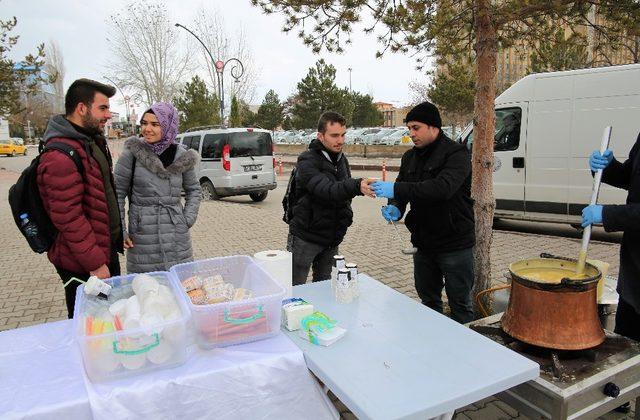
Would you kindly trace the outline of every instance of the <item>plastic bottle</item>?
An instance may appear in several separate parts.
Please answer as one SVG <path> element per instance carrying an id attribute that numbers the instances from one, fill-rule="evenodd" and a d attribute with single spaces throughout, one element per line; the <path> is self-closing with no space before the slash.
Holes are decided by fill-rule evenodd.
<path id="1" fill-rule="evenodd" d="M 347 263 L 344 267 L 350 270 L 350 288 L 352 295 L 354 299 L 359 297 L 359 293 L 358 274 L 357 264 L 353 263 Z"/>
<path id="2" fill-rule="evenodd" d="M 339 303 L 350 303 L 353 299 L 350 288 L 350 282 L 351 270 L 344 268 L 338 270 L 335 293 L 336 301 Z"/>
<path id="3" fill-rule="evenodd" d="M 39 236 L 39 233 L 37 225 L 29 220 L 27 212 L 20 215 L 21 223 L 21 229 L 24 235 L 32 248 L 33 249 L 39 251 L 39 252 L 47 250 L 47 246 L 41 239 Z"/>
<path id="4" fill-rule="evenodd" d="M 332 266 L 331 279 L 331 283 L 332 291 L 335 292 L 337 278 L 337 274 L 339 269 L 344 268 L 345 264 L 345 257 L 341 255 L 334 255 L 334 258 L 333 256 L 334 261 Z"/>

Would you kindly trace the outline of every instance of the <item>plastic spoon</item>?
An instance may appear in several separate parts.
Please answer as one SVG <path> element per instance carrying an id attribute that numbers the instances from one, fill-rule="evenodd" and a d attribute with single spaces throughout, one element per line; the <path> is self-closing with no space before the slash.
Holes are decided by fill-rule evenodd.
<path id="1" fill-rule="evenodd" d="M 576 268 L 576 274 L 580 275 L 584 273 L 586 262 L 588 247 L 593 226 L 589 225 L 583 231 L 582 243 Z M 594 206 L 597 202 L 603 169 L 599 169 L 595 174 L 593 185 L 591 200 L 590 204 Z M 612 127 L 607 125 L 604 130 L 600 150 L 601 155 L 606 151 L 609 145 Z"/>
<path id="2" fill-rule="evenodd" d="M 417 248 L 415 247 L 414 247 L 406 249 L 402 249 L 401 252 L 406 255 L 412 255 L 416 253 L 417 252 Z M 395 223 L 395 222 L 390 220 L 391 225 L 393 226 L 397 237 L 398 241 L 402 243 L 403 242 L 399 232 Z"/>

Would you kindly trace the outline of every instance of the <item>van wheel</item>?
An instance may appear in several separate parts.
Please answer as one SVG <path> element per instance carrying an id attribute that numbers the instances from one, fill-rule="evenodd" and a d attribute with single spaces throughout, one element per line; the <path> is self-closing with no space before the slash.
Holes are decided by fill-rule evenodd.
<path id="1" fill-rule="evenodd" d="M 26 156 L 27 154 L 27 150 L 26 147 L 23 153 L 23 156 Z"/>
<path id="2" fill-rule="evenodd" d="M 259 202 L 263 201 L 267 197 L 268 191 L 261 191 L 263 192 L 251 193 L 249 194 L 250 198 L 255 202 Z"/>
<path id="3" fill-rule="evenodd" d="M 205 180 L 201 182 L 201 196 L 203 200 L 218 200 L 219 198 L 212 183 L 207 180 Z"/>
<path id="4" fill-rule="evenodd" d="M 16 155 L 15 149 L 14 151 L 12 151 L 10 155 L 11 157 L 15 157 Z"/>

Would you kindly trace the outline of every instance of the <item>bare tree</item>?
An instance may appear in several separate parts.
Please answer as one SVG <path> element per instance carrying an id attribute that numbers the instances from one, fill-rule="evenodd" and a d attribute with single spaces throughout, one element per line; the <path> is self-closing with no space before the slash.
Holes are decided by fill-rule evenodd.
<path id="1" fill-rule="evenodd" d="M 237 83 L 230 74 L 230 68 L 224 69 L 227 76 L 225 80 L 225 107 L 230 106 L 231 98 L 235 96 L 241 102 L 249 103 L 255 98 L 256 84 L 259 77 L 259 71 L 256 67 L 252 51 L 247 41 L 245 30 L 241 26 L 233 36 L 227 33 L 223 16 L 218 9 L 210 7 L 206 9 L 204 7 L 199 10 L 195 20 L 195 32 L 211 52 L 214 60 L 220 60 L 224 62 L 231 58 L 236 58 L 242 61 L 244 72 Z M 198 45 L 200 56 L 205 63 L 211 87 L 217 92 L 215 68 L 205 50 Z M 232 62 L 228 65 L 232 67 L 238 63 Z"/>
<path id="2" fill-rule="evenodd" d="M 50 40 L 45 49 L 45 62 L 44 69 L 53 81 L 53 85 L 55 94 L 55 99 L 53 109 L 54 113 L 61 113 L 64 109 L 64 80 L 66 71 L 64 63 L 64 58 L 59 45 L 56 40 Z"/>
<path id="3" fill-rule="evenodd" d="M 178 93 L 184 79 L 190 68 L 189 51 L 179 45 L 177 31 L 169 19 L 166 7 L 163 2 L 152 2 L 148 0 L 143 0 L 129 3 L 124 10 L 109 17 L 107 22 L 110 29 L 108 41 L 114 56 L 108 67 L 112 77 L 122 89 L 128 89 L 140 94 L 148 105 L 160 101 L 171 101 Z"/>

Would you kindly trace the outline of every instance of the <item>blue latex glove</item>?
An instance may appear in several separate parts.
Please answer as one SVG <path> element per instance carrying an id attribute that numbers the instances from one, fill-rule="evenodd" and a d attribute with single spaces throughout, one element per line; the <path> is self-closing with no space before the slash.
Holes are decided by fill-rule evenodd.
<path id="1" fill-rule="evenodd" d="M 372 182 L 371 186 L 377 197 L 382 198 L 394 199 L 394 183 L 392 182 L 377 181 L 373 183 Z"/>
<path id="2" fill-rule="evenodd" d="M 582 214 L 582 227 L 584 228 L 592 224 L 602 223 L 602 219 L 603 205 L 589 205 L 583 209 Z"/>
<path id="3" fill-rule="evenodd" d="M 611 150 L 607 149 L 604 154 L 600 154 L 599 150 L 594 151 L 590 156 L 589 161 L 590 169 L 594 172 L 598 171 L 597 170 L 606 168 L 611 162 L 613 159 L 613 154 Z"/>
<path id="4" fill-rule="evenodd" d="M 400 219 L 401 213 L 400 211 L 396 206 L 392 205 L 382 206 L 381 212 L 383 217 L 386 221 L 396 221 Z"/>

